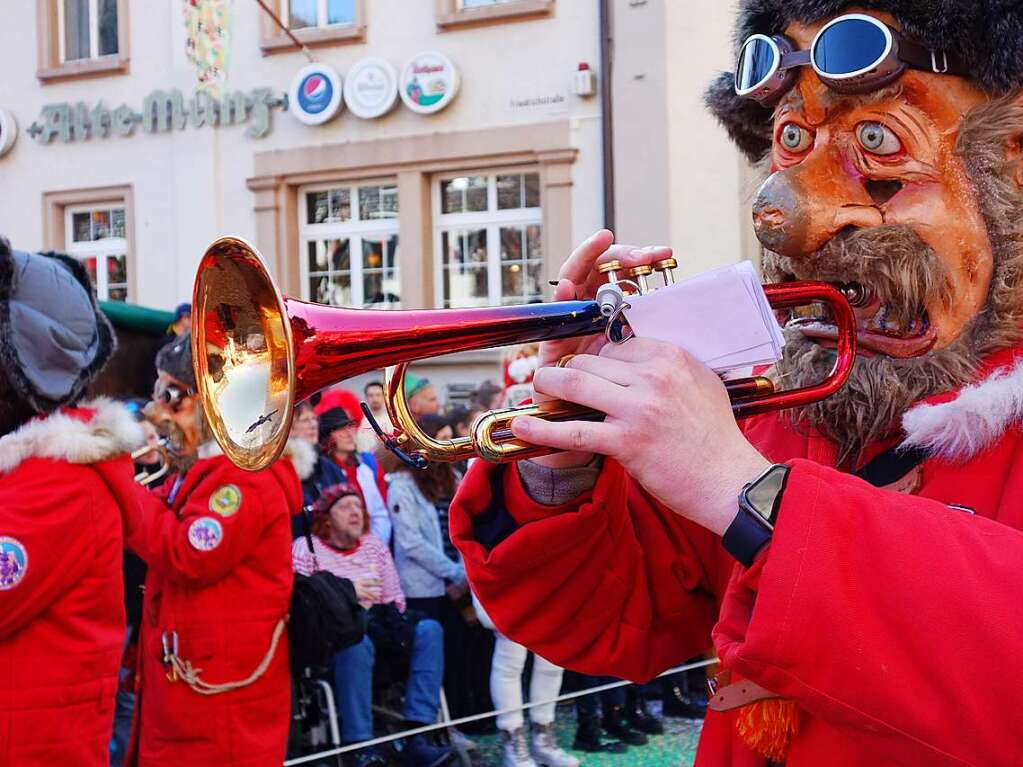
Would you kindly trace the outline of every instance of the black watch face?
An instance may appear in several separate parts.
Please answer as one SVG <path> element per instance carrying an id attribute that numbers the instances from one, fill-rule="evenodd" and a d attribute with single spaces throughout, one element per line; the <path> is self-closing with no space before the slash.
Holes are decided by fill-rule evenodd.
<path id="1" fill-rule="evenodd" d="M 776 466 L 771 469 L 762 479 L 749 488 L 746 494 L 746 498 L 749 505 L 758 515 L 773 526 L 775 521 L 776 502 L 785 484 L 788 473 L 788 468 L 784 466 Z"/>

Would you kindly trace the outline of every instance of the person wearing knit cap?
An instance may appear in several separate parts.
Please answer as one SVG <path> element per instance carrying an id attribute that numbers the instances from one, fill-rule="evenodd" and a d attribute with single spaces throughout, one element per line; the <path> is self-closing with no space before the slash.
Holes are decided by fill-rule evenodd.
<path id="1" fill-rule="evenodd" d="M 346 481 L 326 488 L 313 506 L 312 543 L 296 539 L 292 549 L 295 571 L 306 576 L 321 569 L 352 582 L 362 607 L 405 612 L 406 601 L 389 548 L 372 532 L 363 494 L 357 485 Z M 360 642 L 338 653 L 331 663 L 331 681 L 341 720 L 342 739 L 345 744 L 363 742 L 373 739 L 372 688 L 377 651 L 370 631 Z M 413 628 L 404 706 L 404 714 L 409 730 L 433 723 L 437 719 L 444 662 L 443 632 L 437 621 L 422 619 Z M 421 735 L 406 740 L 400 754 L 404 767 L 438 767 L 449 762 L 453 754 L 452 749 L 433 746 Z M 386 762 L 374 748 L 362 748 L 352 754 L 355 767 L 382 767 Z"/>
<path id="2" fill-rule="evenodd" d="M 61 254 L 17 252 L 0 236 L 0 669 L 0 763 L 14 765 L 80 765 L 94 767 L 107 765 L 124 634 L 121 513 L 136 504 L 134 472 L 129 453 L 144 441 L 141 430 L 127 409 L 106 399 L 81 401 L 91 381 L 101 372 L 115 350 L 115 336 L 97 304 L 86 269 L 77 261 Z"/>
<path id="3" fill-rule="evenodd" d="M 418 419 L 426 415 L 433 415 L 438 413 L 440 409 L 440 401 L 434 385 L 426 378 L 410 374 L 404 380 L 404 393 L 409 405 L 409 409 L 414 418 Z"/>
<path id="4" fill-rule="evenodd" d="M 174 471 L 154 493 L 138 487 L 137 503 L 123 514 L 126 545 L 147 563 L 137 673 L 139 700 L 127 765 L 158 767 L 186 764 L 201 767 L 230 764 L 280 764 L 285 754 L 289 723 L 290 695 L 286 623 L 292 587 L 291 517 L 303 507 L 302 482 L 316 464 L 313 446 L 301 440 L 290 440 L 281 459 L 262 471 L 248 473 L 230 462 L 213 439 L 197 394 L 191 334 L 184 334 L 161 348 L 156 357 L 158 377 L 145 415 L 165 438 Z"/>
<path id="5" fill-rule="evenodd" d="M 385 500 L 385 491 L 378 481 L 377 466 L 374 455 L 358 452 L 356 441 L 358 425 L 343 408 L 338 407 L 327 410 L 320 415 L 319 426 L 320 447 L 327 456 L 342 469 L 349 482 L 362 492 L 371 520 L 373 533 L 389 546 L 392 535 L 392 524 Z"/>
<path id="6" fill-rule="evenodd" d="M 554 663 L 587 672 L 644 681 L 713 646 L 721 664 L 697 753 L 697 767 L 840 765 L 1009 765 L 1018 760 L 1023 711 L 1019 706 L 1023 523 L 1023 136 L 1023 5 L 1015 0 L 739 0 L 734 71 L 715 79 L 706 102 L 763 180 L 751 208 L 766 282 L 823 281 L 842 284 L 854 305 L 858 354 L 846 387 L 818 404 L 737 421 L 719 377 L 678 348 L 639 337 L 614 347 L 591 339 L 542 343 L 533 387 L 536 397 L 568 400 L 607 414 L 601 422 L 516 419 L 511 431 L 524 442 L 571 452 L 498 466 L 474 463 L 462 483 L 451 513 L 451 531 L 476 594 L 501 631 Z M 790 318 L 782 358 L 768 375 L 787 390 L 821 380 L 834 364 L 837 329 L 826 314 Z M 667 258 L 669 248 L 616 245 L 606 230 L 589 238 L 564 262 L 554 300 L 594 298 L 598 264 L 617 258 L 626 269 Z"/>

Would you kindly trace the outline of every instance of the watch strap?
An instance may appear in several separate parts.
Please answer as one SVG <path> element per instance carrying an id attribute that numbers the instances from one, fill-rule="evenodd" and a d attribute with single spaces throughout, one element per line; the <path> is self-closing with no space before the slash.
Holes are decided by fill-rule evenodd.
<path id="1" fill-rule="evenodd" d="M 745 567 L 750 567 L 761 549 L 771 540 L 772 532 L 753 512 L 741 507 L 736 516 L 725 532 L 722 538 L 722 544 L 726 551 Z"/>

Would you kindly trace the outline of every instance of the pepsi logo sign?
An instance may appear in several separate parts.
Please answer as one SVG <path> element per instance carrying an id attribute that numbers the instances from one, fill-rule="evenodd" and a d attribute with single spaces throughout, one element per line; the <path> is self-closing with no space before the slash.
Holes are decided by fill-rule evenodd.
<path id="1" fill-rule="evenodd" d="M 289 95 L 289 109 L 299 121 L 307 125 L 320 125 L 332 119 L 340 110 L 342 103 L 342 78 L 336 70 L 324 64 L 314 63 L 306 66 L 298 72 L 293 81 Z"/>

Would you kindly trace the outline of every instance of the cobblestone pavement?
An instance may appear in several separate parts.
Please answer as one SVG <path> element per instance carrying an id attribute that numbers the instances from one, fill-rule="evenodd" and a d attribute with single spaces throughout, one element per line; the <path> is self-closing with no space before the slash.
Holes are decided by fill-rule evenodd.
<path id="1" fill-rule="evenodd" d="M 666 731 L 664 735 L 651 737 L 647 745 L 640 747 L 631 747 L 624 754 L 586 754 L 570 750 L 575 731 L 575 706 L 562 704 L 557 711 L 557 730 L 559 743 L 568 751 L 579 758 L 583 767 L 691 767 L 694 761 L 697 742 L 703 721 L 674 718 L 663 719 Z M 472 757 L 473 767 L 501 767 L 499 738 L 494 736 L 471 736 L 478 746 Z M 651 713 L 659 713 L 660 702 L 650 701 Z"/>

